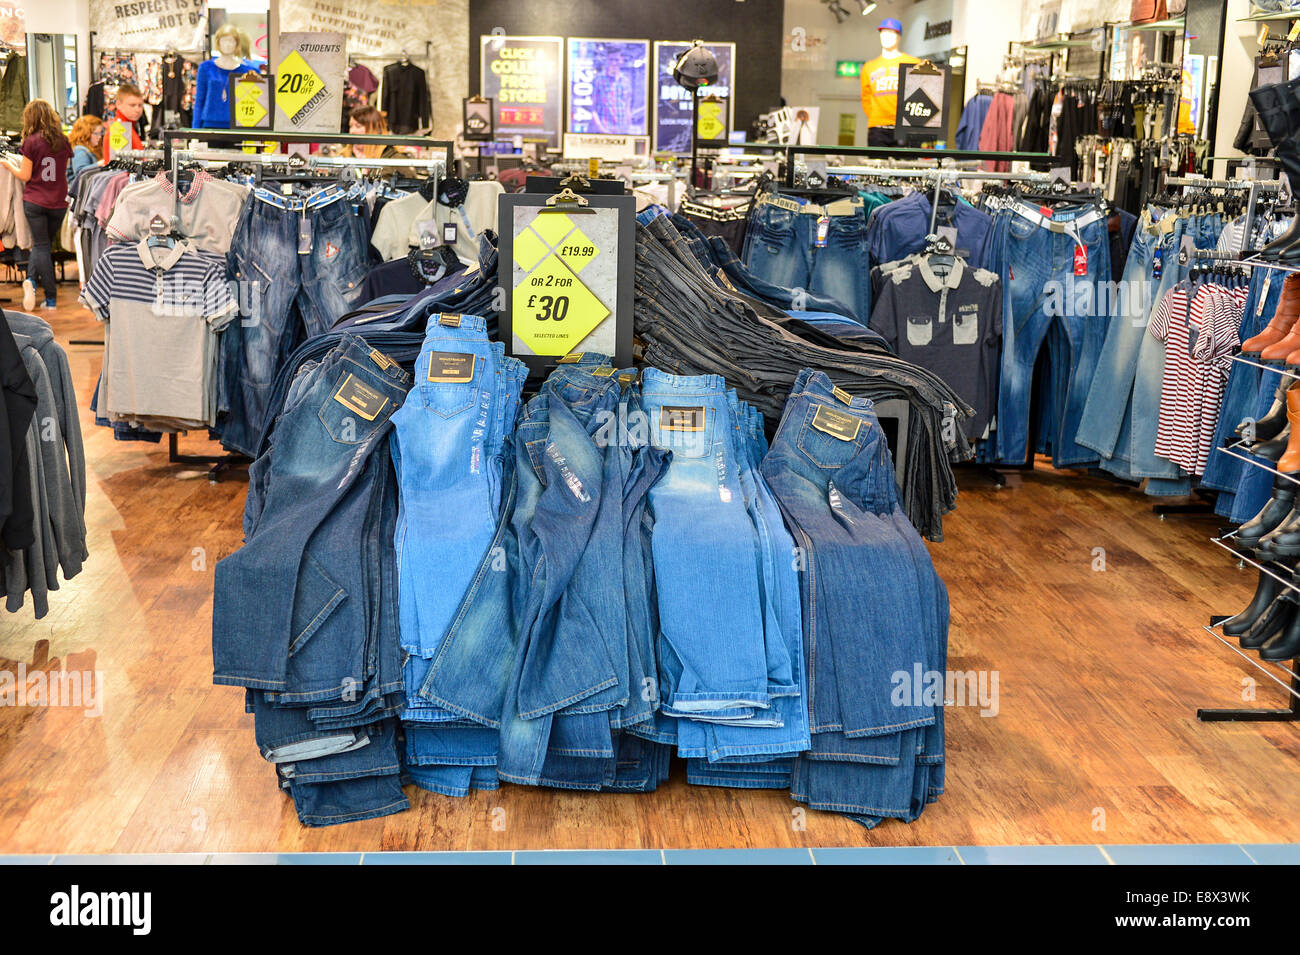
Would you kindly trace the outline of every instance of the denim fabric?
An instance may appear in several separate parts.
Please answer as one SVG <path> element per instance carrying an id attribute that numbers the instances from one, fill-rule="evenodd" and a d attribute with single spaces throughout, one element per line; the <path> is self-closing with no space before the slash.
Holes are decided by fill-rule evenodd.
<path id="1" fill-rule="evenodd" d="M 1109 239 L 1104 218 L 1075 229 L 1070 223 L 1091 211 L 1089 207 L 1057 208 L 1050 222 L 1065 229 L 1057 232 L 1011 211 L 1004 236 L 1003 279 L 1004 296 L 1003 351 L 997 434 L 999 459 L 1009 463 L 1025 462 L 1029 448 L 1028 424 L 1034 368 L 1040 350 L 1046 342 L 1051 358 L 1052 407 L 1039 410 L 1050 430 L 1053 462 L 1058 468 L 1095 463 L 1096 453 L 1076 443 L 1075 438 L 1106 333 L 1106 317 L 1093 314 L 1095 307 L 1074 308 L 1080 285 L 1095 287 L 1099 280 L 1110 281 Z M 1086 248 L 1086 276 L 1075 276 L 1076 249 Z"/>
<path id="2" fill-rule="evenodd" d="M 867 219 L 860 206 L 851 214 L 831 216 L 822 246 L 817 245 L 818 216 L 781 208 L 769 203 L 759 203 L 752 213 L 745 245 L 745 265 L 754 276 L 772 285 L 790 289 L 804 289 L 836 300 L 852 308 L 851 316 L 864 324 L 870 316 L 871 300 L 867 246 Z"/>
<path id="3" fill-rule="evenodd" d="M 244 205 L 228 254 L 230 274 L 240 283 L 241 319 L 223 334 L 221 361 L 228 415 L 222 427 L 223 445 L 254 456 L 255 444 L 270 411 L 269 394 L 277 373 L 295 343 L 295 316 L 300 316 L 306 338 L 322 334 L 355 304 L 368 268 L 368 236 L 365 218 L 355 214 L 353 196 L 335 186 L 331 201 L 306 209 L 290 209 L 262 197 L 269 191 L 258 190 Z"/>

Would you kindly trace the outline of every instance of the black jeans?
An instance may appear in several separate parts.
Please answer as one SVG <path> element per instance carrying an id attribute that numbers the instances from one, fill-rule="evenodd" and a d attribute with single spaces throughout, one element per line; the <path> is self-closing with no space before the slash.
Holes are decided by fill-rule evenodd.
<path id="1" fill-rule="evenodd" d="M 33 236 L 33 244 L 28 263 L 28 278 L 42 286 L 46 301 L 52 302 L 56 300 L 57 288 L 52 252 L 52 240 L 58 235 L 67 208 L 50 209 L 24 200 L 24 211 Z"/>

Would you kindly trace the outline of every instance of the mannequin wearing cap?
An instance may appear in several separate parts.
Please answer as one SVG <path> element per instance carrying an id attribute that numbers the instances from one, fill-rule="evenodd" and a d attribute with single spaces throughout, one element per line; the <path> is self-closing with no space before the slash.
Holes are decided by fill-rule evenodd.
<path id="1" fill-rule="evenodd" d="M 894 128 L 897 112 L 898 70 L 901 64 L 920 63 L 919 58 L 900 52 L 902 25 L 897 19 L 889 18 L 882 21 L 878 29 L 881 48 L 881 55 L 865 63 L 861 70 L 861 98 L 868 125 L 868 146 L 895 146 Z"/>

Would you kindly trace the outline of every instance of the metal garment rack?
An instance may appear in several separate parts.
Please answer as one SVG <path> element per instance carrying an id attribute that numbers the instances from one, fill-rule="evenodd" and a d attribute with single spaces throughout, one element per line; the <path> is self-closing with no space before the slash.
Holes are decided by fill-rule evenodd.
<path id="1" fill-rule="evenodd" d="M 173 148 L 187 148 L 172 145 L 178 141 L 193 140 L 208 143 L 259 146 L 266 143 L 297 144 L 381 145 L 404 146 L 439 150 L 444 153 L 445 169 L 451 170 L 453 159 L 453 142 L 418 136 L 379 135 L 361 135 L 334 133 L 281 132 L 257 129 L 240 130 L 214 129 L 178 129 L 163 131 L 164 150 L 169 158 Z"/>
<path id="2" fill-rule="evenodd" d="M 1273 180 L 1218 180 L 1189 177 L 1165 177 L 1163 185 L 1199 188 L 1248 190 L 1246 216 L 1243 230 L 1242 247 L 1239 251 L 1243 256 L 1253 231 L 1256 202 L 1260 194 L 1266 192 L 1277 192 L 1280 188 L 1280 182 Z"/>
<path id="3" fill-rule="evenodd" d="M 866 158 L 892 158 L 935 161 L 948 159 L 956 161 L 968 160 L 985 161 L 1026 162 L 1031 165 L 1050 166 L 1059 160 L 1047 153 L 1003 152 L 983 152 L 976 150 L 941 150 L 906 147 L 855 147 L 833 146 L 807 146 L 792 144 L 769 144 L 786 153 L 785 185 L 792 187 L 794 183 L 795 167 L 795 157 L 799 155 L 828 156 L 842 155 Z M 738 144 L 743 148 L 756 147 L 765 145 L 764 144 Z"/>

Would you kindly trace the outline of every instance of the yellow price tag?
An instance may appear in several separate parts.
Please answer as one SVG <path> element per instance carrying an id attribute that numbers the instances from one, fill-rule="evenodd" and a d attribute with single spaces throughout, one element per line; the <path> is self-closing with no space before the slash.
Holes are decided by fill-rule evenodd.
<path id="1" fill-rule="evenodd" d="M 283 59 L 276 74 L 276 101 L 285 115 L 295 122 L 305 119 L 313 100 L 323 101 L 325 97 L 324 83 L 296 49 Z"/>
<path id="2" fill-rule="evenodd" d="M 612 313 L 587 287 L 577 275 L 600 253 L 568 216 L 549 214 L 536 218 L 531 226 L 518 232 L 513 243 L 514 261 L 529 272 L 515 288 L 512 299 L 512 331 L 538 356 L 566 356 Z"/>
<path id="3" fill-rule="evenodd" d="M 697 103 L 697 132 L 699 138 L 708 141 L 720 140 L 725 136 L 726 125 L 723 119 L 723 109 L 724 103 L 705 100 Z"/>
<path id="4" fill-rule="evenodd" d="M 235 126 L 247 128 L 256 126 L 266 118 L 268 111 L 261 101 L 263 87 L 261 83 L 254 81 L 242 81 L 236 83 L 236 101 L 234 107 Z"/>
<path id="5" fill-rule="evenodd" d="M 118 120 L 111 123 L 109 127 L 109 144 L 111 153 L 116 153 L 131 147 L 132 139 L 126 123 Z"/>

